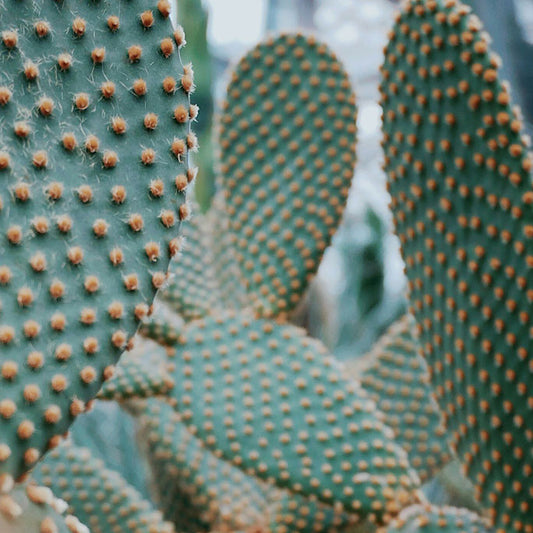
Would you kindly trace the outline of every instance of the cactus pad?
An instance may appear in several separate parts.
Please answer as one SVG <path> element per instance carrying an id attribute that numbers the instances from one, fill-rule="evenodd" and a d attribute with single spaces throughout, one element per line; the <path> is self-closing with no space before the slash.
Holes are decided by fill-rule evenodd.
<path id="1" fill-rule="evenodd" d="M 226 528 L 230 531 L 252 528 L 266 522 L 266 512 L 267 502 L 259 482 L 245 474 L 239 469 L 227 462 L 217 458 L 196 438 L 187 429 L 171 406 L 160 401 L 151 400 L 146 403 L 141 420 L 141 426 L 148 438 L 148 456 L 151 466 L 160 506 L 167 519 L 172 520 L 177 529 L 188 531 L 208 531 Z"/>
<path id="2" fill-rule="evenodd" d="M 32 483 L 26 483 L 15 488 L 4 494 L 0 494 L 0 532 L 5 533 L 89 533 L 89 530 L 74 517 L 70 515 L 66 516 L 62 515 L 68 505 L 63 501 L 55 498 L 49 488 L 38 486 Z"/>
<path id="3" fill-rule="evenodd" d="M 185 327 L 173 360 L 175 386 L 171 393 L 183 420 L 192 432 L 219 456 L 231 461 L 250 475 L 255 475 L 302 494 L 316 497 L 325 502 L 341 504 L 346 510 L 381 521 L 410 498 L 419 483 L 408 466 L 404 451 L 392 441 L 392 432 L 381 423 L 374 405 L 355 382 L 345 381 L 335 367 L 335 362 L 320 342 L 308 337 L 298 328 L 250 318 L 246 315 L 231 313 L 192 322 Z"/>
<path id="4" fill-rule="evenodd" d="M 192 88 L 192 70 L 181 65 L 178 50 L 184 35 L 172 31 L 167 0 L 129 0 L 17 2 L 9 0 L 1 5 L 0 82 L 0 397 L 0 472 L 18 477 L 26 471 L 84 409 L 85 402 L 94 397 L 107 373 L 106 367 L 116 362 L 165 278 L 167 266 L 176 248 L 175 233 L 187 212 L 183 190 L 194 171 L 188 166 L 188 150 L 195 145 L 190 128 L 189 92 Z"/>
<path id="5" fill-rule="evenodd" d="M 433 397 L 433 390 L 429 382 L 429 374 L 426 362 L 419 352 L 419 345 L 413 335 L 414 324 L 406 315 L 387 331 L 372 350 L 372 364 L 361 376 L 362 385 L 385 416 L 384 422 L 393 429 L 396 441 L 407 451 L 410 463 L 416 470 L 422 482 L 427 481 L 452 458 L 446 441 L 445 430 L 442 420 L 442 415 Z"/>
<path id="6" fill-rule="evenodd" d="M 67 440 L 51 451 L 43 461 L 37 465 L 32 475 L 36 481 L 58 492 L 69 505 L 69 510 L 73 511 L 90 529 L 92 533 L 105 533 L 109 531 L 116 533 L 174 533 L 174 527 L 169 523 L 163 521 L 160 513 L 152 508 L 151 504 L 144 500 L 136 490 L 127 484 L 119 474 L 106 468 L 102 460 L 92 458 L 89 449 L 77 447 Z"/>
<path id="7" fill-rule="evenodd" d="M 469 9 L 456 0 L 407 1 L 391 34 L 383 67 L 382 100 L 384 111 L 384 149 L 396 229 L 400 239 L 408 277 L 412 309 L 420 328 L 421 342 L 452 439 L 483 504 L 489 508 L 499 533 L 533 531 L 533 463 L 532 459 L 533 435 L 529 421 L 533 415 L 531 355 L 533 351 L 531 316 L 533 296 L 533 194 L 530 162 L 519 116 L 512 105 L 508 86 L 500 81 L 497 61 L 478 20 L 469 13 Z"/>
<path id="8" fill-rule="evenodd" d="M 153 396 L 165 396 L 174 385 L 173 381 L 166 367 L 167 356 L 164 349 L 156 344 L 149 341 L 143 341 L 142 345 L 129 352 L 125 353 L 116 367 L 115 373 L 111 379 L 106 381 L 98 394 L 98 398 L 102 400 L 111 400 L 122 402 L 131 398 L 145 398 Z"/>
<path id="9" fill-rule="evenodd" d="M 479 516 L 469 510 L 450 507 L 436 507 L 428 505 L 416 505 L 405 509 L 401 512 L 398 518 L 394 520 L 384 533 L 484 533 L 487 531 L 484 524 Z"/>
<path id="10" fill-rule="evenodd" d="M 355 161 L 355 97 L 348 77 L 341 63 L 327 47 L 313 38 L 297 34 L 285 34 L 268 40 L 257 46 L 242 58 L 232 74 L 219 123 L 218 137 L 221 184 L 226 202 L 223 208 L 229 218 L 229 231 L 235 260 L 248 297 L 255 309 L 264 315 L 288 312 L 297 304 L 310 279 L 317 269 L 321 257 L 341 217 L 353 174 Z"/>

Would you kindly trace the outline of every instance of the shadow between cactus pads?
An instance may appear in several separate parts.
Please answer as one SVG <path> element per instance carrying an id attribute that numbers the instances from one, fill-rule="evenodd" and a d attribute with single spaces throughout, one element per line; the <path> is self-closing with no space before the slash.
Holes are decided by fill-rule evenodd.
<path id="1" fill-rule="evenodd" d="M 0 474 L 19 477 L 31 467 L 93 397 L 146 314 L 157 289 L 164 283 L 169 260 L 177 249 L 176 234 L 181 221 L 188 214 L 183 191 L 194 176 L 187 153 L 197 145 L 189 126 L 197 111 L 188 99 L 194 83 L 191 66 L 182 66 L 178 51 L 185 39 L 181 30 L 173 31 L 169 18 L 170 4 L 165 0 L 98 1 L 66 0 L 62 2 L 4 2 L 1 7 L 0 86 Z"/>

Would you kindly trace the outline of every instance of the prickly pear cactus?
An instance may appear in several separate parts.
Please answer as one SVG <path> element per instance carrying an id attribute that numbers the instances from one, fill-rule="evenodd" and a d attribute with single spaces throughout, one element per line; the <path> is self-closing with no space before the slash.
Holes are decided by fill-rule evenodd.
<path id="1" fill-rule="evenodd" d="M 388 44 L 383 68 L 382 99 L 384 110 L 384 149 L 396 229 L 400 238 L 409 281 L 411 303 L 440 404 L 446 415 L 450 435 L 483 504 L 489 509 L 499 533 L 530 531 L 533 527 L 533 467 L 531 453 L 533 437 L 529 422 L 533 413 L 531 359 L 533 340 L 531 324 L 533 247 L 533 211 L 532 166 L 519 117 L 511 102 L 509 87 L 500 80 L 497 61 L 478 20 L 458 0 L 409 0 L 398 17 Z"/>
<path id="2" fill-rule="evenodd" d="M 419 345 L 413 334 L 414 324 L 410 317 L 405 316 L 393 325 L 376 344 L 371 353 L 372 365 L 359 376 L 363 387 L 385 415 L 384 422 L 393 429 L 396 441 L 407 451 L 410 464 L 416 469 L 421 481 L 425 482 L 438 472 L 452 457 L 446 441 L 445 428 L 442 422 L 442 415 L 433 397 L 433 390 L 429 382 L 429 374 L 426 362 L 419 352 Z"/>
<path id="3" fill-rule="evenodd" d="M 175 386 L 171 392 L 171 397 L 185 424 L 210 449 L 246 472 L 301 494 L 315 497 L 326 503 L 340 505 L 347 511 L 379 521 L 384 520 L 412 498 L 419 480 L 409 468 L 404 451 L 392 441 L 392 431 L 379 420 L 375 405 L 355 383 L 346 381 L 321 343 L 307 336 L 297 327 L 251 318 L 245 314 L 230 313 L 191 322 L 182 332 L 173 362 Z"/>
<path id="4" fill-rule="evenodd" d="M 261 43 L 242 58 L 232 73 L 220 118 L 217 135 L 220 197 L 216 199 L 206 220 L 201 221 L 203 231 L 212 238 L 202 258 L 207 270 L 206 274 L 189 279 L 199 264 L 185 266 L 178 261 L 171 266 L 174 277 L 163 294 L 186 319 L 198 318 L 216 307 L 223 309 L 250 306 L 261 316 L 284 316 L 295 307 L 316 271 L 321 258 L 342 216 L 355 165 L 356 116 L 355 95 L 343 66 L 325 44 L 299 34 L 283 34 Z M 191 242 L 205 242 L 201 230 L 191 231 Z M 213 271 L 218 290 L 213 289 Z M 198 251 L 191 258 L 192 262 L 202 252 Z"/>
<path id="5" fill-rule="evenodd" d="M 49 453 L 33 472 L 32 476 L 38 482 L 58 492 L 68 504 L 70 510 L 90 527 L 92 533 L 105 533 L 109 531 L 116 533 L 128 533 L 132 531 L 139 533 L 174 533 L 174 528 L 170 523 L 163 521 L 161 514 L 153 509 L 150 503 L 142 499 L 139 493 L 125 482 L 119 474 L 106 468 L 103 461 L 93 458 L 88 448 L 77 447 L 66 441 Z"/>
<path id="6" fill-rule="evenodd" d="M 188 162 L 188 152 L 196 146 L 190 123 L 197 110 L 189 105 L 189 93 L 193 88 L 192 68 L 181 64 L 178 50 L 185 38 L 180 30 L 174 32 L 169 19 L 170 3 L 166 0 L 129 0 L 16 2 L 8 0 L 0 7 L 0 301 L 0 365 L 0 471 L 19 478 L 66 429 L 97 391 L 145 315 L 156 291 L 164 281 L 170 257 L 177 251 L 176 233 L 188 210 L 184 202 L 184 190 L 195 174 Z"/>
<path id="7" fill-rule="evenodd" d="M 404 509 L 400 514 L 383 533 L 485 533 L 487 530 L 483 521 L 479 516 L 472 512 L 465 509 L 450 507 L 435 507 L 428 504 L 417 505 Z"/>
<path id="8" fill-rule="evenodd" d="M 67 505 L 64 501 L 56 498 L 49 488 L 38 486 L 32 483 L 26 483 L 12 489 L 6 494 L 0 494 L 0 532 L 5 533 L 89 533 L 88 528 L 72 515 L 64 515 Z"/>

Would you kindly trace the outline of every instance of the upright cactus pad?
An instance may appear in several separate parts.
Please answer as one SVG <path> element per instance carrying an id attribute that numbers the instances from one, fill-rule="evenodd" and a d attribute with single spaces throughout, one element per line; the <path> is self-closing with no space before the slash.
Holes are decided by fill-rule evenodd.
<path id="1" fill-rule="evenodd" d="M 35 469 L 32 475 L 35 480 L 60 494 L 69 506 L 69 510 L 75 513 L 90 529 L 91 533 L 131 533 L 174 533 L 174 528 L 170 523 L 164 522 L 159 512 L 154 510 L 150 503 L 142 499 L 141 495 L 132 487 L 128 485 L 118 473 L 107 469 L 102 461 L 92 457 L 89 449 L 76 447 L 67 440 L 47 455 L 47 456 Z"/>
<path id="2" fill-rule="evenodd" d="M 384 109 L 384 149 L 396 228 L 400 238 L 408 275 L 412 309 L 420 329 L 422 347 L 431 368 L 432 378 L 454 445 L 463 461 L 484 505 L 489 508 L 499 533 L 533 531 L 533 432 L 529 422 L 533 416 L 531 355 L 533 351 L 531 316 L 533 296 L 533 192 L 530 172 L 532 167 L 518 114 L 512 107 L 508 86 L 499 80 L 498 59 L 493 55 L 479 21 L 457 0 L 409 0 L 398 17 L 388 44 L 383 68 L 382 101 Z"/>
<path id="3" fill-rule="evenodd" d="M 436 507 L 427 505 L 418 505 L 407 508 L 391 524 L 383 533 L 484 533 L 487 531 L 483 522 L 479 516 L 465 509 L 461 509 L 450 507 Z"/>
<path id="4" fill-rule="evenodd" d="M 254 320 L 243 314 L 225 314 L 190 323 L 184 330 L 174 363 L 175 386 L 171 393 L 177 409 L 190 430 L 218 455 L 232 462 L 248 473 L 299 493 L 317 498 L 327 503 L 340 505 L 349 512 L 381 522 L 412 497 L 419 481 L 409 468 L 404 451 L 392 441 L 391 431 L 381 423 L 374 405 L 355 382 L 345 381 L 322 345 L 294 326 L 283 326 L 264 320 Z"/>
<path id="5" fill-rule="evenodd" d="M 229 531 L 265 526 L 267 522 L 267 502 L 260 483 L 229 463 L 216 457 L 195 437 L 191 434 L 171 406 L 161 401 L 151 400 L 146 403 L 141 421 L 141 429 L 147 436 L 148 456 L 158 497 L 158 502 L 166 518 L 174 523 L 177 529 L 185 531 L 209 531 L 225 528 Z"/>
<path id="6" fill-rule="evenodd" d="M 429 479 L 452 458 L 446 441 L 445 430 L 442 420 L 442 415 L 433 397 L 433 390 L 429 382 L 429 374 L 426 362 L 419 352 L 419 345 L 413 334 L 413 321 L 406 315 L 387 331 L 372 350 L 373 364 L 359 376 L 363 386 L 385 416 L 384 422 L 394 430 L 396 441 L 407 451 L 410 463 L 417 471 L 421 481 L 425 482 Z"/>
<path id="7" fill-rule="evenodd" d="M 66 503 L 54 497 L 49 488 L 41 487 L 31 483 L 27 483 L 10 490 L 8 494 L 0 494 L 0 532 L 5 533 L 89 533 L 88 528 L 79 522 L 79 520 L 71 515 L 66 516 L 62 515 L 66 509 Z"/>
<path id="8" fill-rule="evenodd" d="M 93 397 L 145 315 L 156 291 L 165 280 L 168 263 L 176 248 L 175 234 L 187 211 L 183 191 L 195 172 L 188 165 L 188 151 L 196 145 L 190 129 L 189 91 L 193 88 L 192 69 L 181 65 L 178 49 L 184 40 L 181 31 L 173 32 L 169 18 L 170 3 L 166 0 L 22 1 L 6 0 L 0 7 L 0 355 L 0 472 L 17 477 L 26 472 L 84 408 L 85 403 Z"/>

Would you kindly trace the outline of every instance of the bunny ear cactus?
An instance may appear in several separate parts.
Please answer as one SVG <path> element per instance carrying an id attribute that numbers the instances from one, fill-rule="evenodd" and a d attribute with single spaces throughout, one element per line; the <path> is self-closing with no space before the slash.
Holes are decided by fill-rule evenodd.
<path id="1" fill-rule="evenodd" d="M 49 488 L 38 486 L 32 483 L 26 483 L 10 490 L 8 494 L 0 494 L 0 532 L 5 533 L 90 533 L 87 527 L 72 515 L 63 515 L 67 503 L 54 497 Z"/>
<path id="2" fill-rule="evenodd" d="M 418 479 L 410 469 L 404 451 L 393 442 L 390 429 L 383 425 L 373 403 L 355 382 L 346 382 L 320 342 L 308 337 L 299 328 L 251 318 L 245 314 L 229 313 L 194 321 L 184 328 L 172 363 L 175 385 L 170 394 L 173 403 L 191 432 L 218 456 L 232 462 L 247 473 L 332 505 L 337 504 L 348 512 L 380 522 L 399 510 L 403 504 L 415 497 Z"/>
<path id="3" fill-rule="evenodd" d="M 97 391 L 147 312 L 155 293 L 164 281 L 170 257 L 177 251 L 176 231 L 188 212 L 183 192 L 194 175 L 187 153 L 196 146 L 190 123 L 197 110 L 188 103 L 193 84 L 192 68 L 181 64 L 178 50 L 185 40 L 181 30 L 173 31 L 169 18 L 170 2 L 135 0 L 87 2 L 67 0 L 60 2 L 4 2 L 1 7 L 0 82 L 0 355 L 0 472 L 17 478 L 27 471 L 67 428 Z"/>
<path id="4" fill-rule="evenodd" d="M 413 333 L 414 324 L 410 317 L 405 316 L 391 327 L 376 344 L 370 355 L 371 365 L 359 376 L 363 387 L 385 415 L 384 422 L 394 430 L 396 440 L 408 453 L 410 463 L 416 470 L 422 482 L 427 481 L 450 460 L 451 454 L 447 447 L 442 415 L 433 398 L 433 390 L 429 383 L 429 374 L 426 362 L 419 352 L 419 345 Z"/>
<path id="5" fill-rule="evenodd" d="M 107 469 L 101 460 L 93 458 L 88 448 L 78 448 L 68 441 L 53 449 L 31 474 L 36 481 L 60 493 L 74 513 L 91 528 L 92 533 L 102 533 L 111 531 L 118 533 L 175 533 L 173 526 L 163 520 L 160 513 L 152 508 L 151 504 L 144 500 L 138 492 L 126 483 L 118 473 Z"/>
<path id="6" fill-rule="evenodd" d="M 232 73 L 219 121 L 217 138 L 220 194 L 206 220 L 202 221 L 203 232 L 212 238 L 202 261 L 213 261 L 205 277 L 198 276 L 191 280 L 191 270 L 176 260 L 171 266 L 174 276 L 163 295 L 186 319 L 204 316 L 210 309 L 251 307 L 261 316 L 285 316 L 296 306 L 316 271 L 321 258 L 342 216 L 355 165 L 356 116 L 355 97 L 347 74 L 336 56 L 323 44 L 310 37 L 297 34 L 283 34 L 260 44 L 243 57 Z M 190 237 L 193 242 L 204 241 L 201 230 L 192 230 Z M 218 295 L 212 284 L 212 269 L 218 284 Z"/>
<path id="7" fill-rule="evenodd" d="M 383 67 L 382 100 L 384 111 L 384 149 L 396 229 L 400 238 L 408 276 L 412 310 L 419 326 L 422 347 L 431 369 L 433 382 L 456 450 L 464 462 L 483 504 L 489 508 L 498 533 L 533 531 L 533 467 L 531 454 L 533 434 L 529 423 L 533 413 L 531 396 L 532 376 L 533 331 L 531 325 L 533 246 L 533 193 L 530 173 L 532 166 L 518 113 L 512 106 L 508 86 L 499 79 L 497 58 L 491 53 L 487 36 L 470 10 L 456 0 L 407 1 L 391 33 Z"/>

